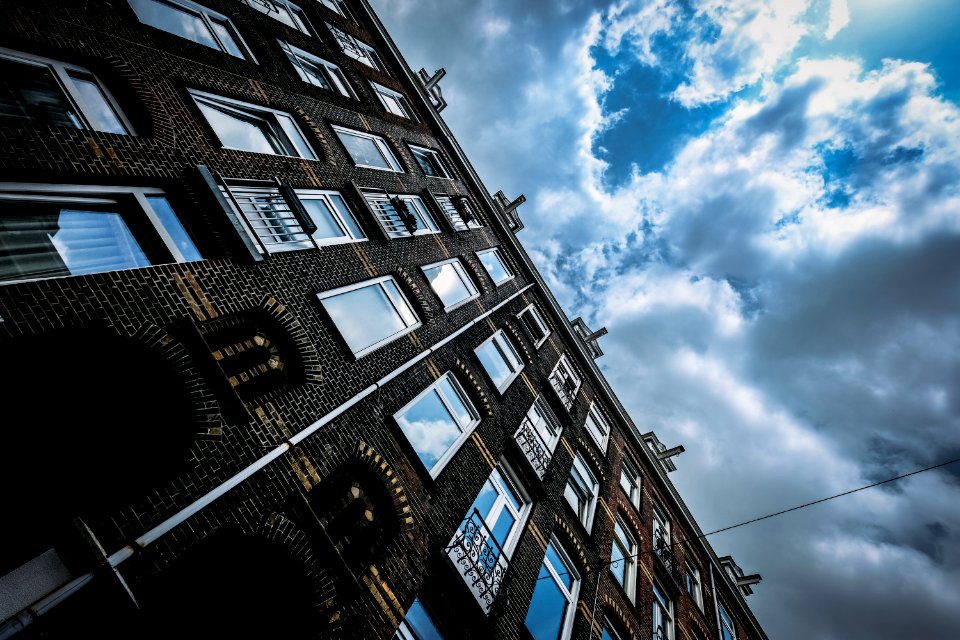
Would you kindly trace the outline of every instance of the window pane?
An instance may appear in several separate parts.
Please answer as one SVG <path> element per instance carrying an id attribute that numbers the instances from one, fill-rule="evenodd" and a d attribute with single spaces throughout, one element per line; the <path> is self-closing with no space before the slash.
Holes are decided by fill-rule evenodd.
<path id="1" fill-rule="evenodd" d="M 496 251 L 488 251 L 483 253 L 479 254 L 480 259 L 485 268 L 495 283 L 499 283 L 513 276 L 506 268 Z"/>
<path id="2" fill-rule="evenodd" d="M 525 621 L 526 626 L 536 640 L 556 640 L 560 635 L 568 602 L 565 596 L 544 565 L 541 568 Z"/>
<path id="3" fill-rule="evenodd" d="M 140 20 L 146 24 L 209 47 L 216 49 L 220 49 L 217 42 L 199 14 L 180 7 L 156 0 L 132 0 L 131 4 Z"/>
<path id="4" fill-rule="evenodd" d="M 316 224 L 317 230 L 313 235 L 314 238 L 323 239 L 344 237 L 347 235 L 338 223 L 336 218 L 325 200 L 310 198 L 312 199 L 302 198 L 301 201 L 312 221 Z"/>
<path id="5" fill-rule="evenodd" d="M 417 322 L 417 318 L 398 289 L 396 284 L 391 280 L 387 280 L 382 283 L 383 286 L 394 305 L 394 307 L 408 326 Z"/>
<path id="6" fill-rule="evenodd" d="M 491 480 L 487 479 L 470 509 L 469 513 L 472 513 L 475 508 L 478 511 L 481 517 L 486 521 L 489 514 L 499 494 L 495 488 Z"/>
<path id="7" fill-rule="evenodd" d="M 428 470 L 433 469 L 437 462 L 460 435 L 461 431 L 454 419 L 441 400 L 437 391 L 433 389 L 398 419 L 401 428 Z"/>
<path id="8" fill-rule="evenodd" d="M 232 148 L 255 152 L 271 154 L 283 154 L 284 150 L 270 130 L 266 122 L 251 118 L 242 118 L 237 115 L 226 113 L 220 109 L 204 102 L 200 102 L 199 107 L 223 145 Z"/>
<path id="9" fill-rule="evenodd" d="M 354 238 L 360 239 L 366 237 L 364 233 L 357 223 L 353 215 L 340 195 L 334 194 L 330 194 L 328 197 L 339 213 L 342 221 L 350 231 Z"/>
<path id="10" fill-rule="evenodd" d="M 440 633 L 418 599 L 417 598 L 407 612 L 405 620 L 406 625 L 414 632 L 418 640 L 444 640 Z"/>
<path id="11" fill-rule="evenodd" d="M 500 352 L 496 347 L 493 342 L 488 342 L 484 346 L 477 350 L 477 354 L 482 364 L 494 383 L 498 388 L 509 379 L 513 372 L 504 360 Z"/>
<path id="12" fill-rule="evenodd" d="M 487 525 L 491 528 L 493 537 L 503 549 L 516 521 L 515 517 L 506 509 L 502 509 L 499 514 L 495 524 L 487 521 Z"/>
<path id="13" fill-rule="evenodd" d="M 615 539 L 612 548 L 610 570 L 621 586 L 626 586 L 627 561 L 623 549 Z"/>
<path id="14" fill-rule="evenodd" d="M 156 214 L 160 219 L 164 227 L 170 235 L 183 255 L 184 259 L 188 261 L 201 260 L 202 256 L 187 233 L 180 220 L 165 197 L 159 196 L 146 197 Z"/>
<path id="15" fill-rule="evenodd" d="M 70 103 L 53 74 L 46 66 L 38 66 L 0 57 L 0 116 L 23 118 L 39 124 L 85 128 L 76 108 Z"/>
<path id="16" fill-rule="evenodd" d="M 575 577 L 556 551 L 551 542 L 546 551 L 546 558 L 553 567 L 561 581 L 569 590 L 572 589 L 575 579 Z"/>
<path id="17" fill-rule="evenodd" d="M 128 130 L 122 123 L 100 87 L 90 74 L 71 72 L 69 74 L 86 109 L 86 114 L 93 128 L 102 131 L 128 135 Z"/>
<path id="18" fill-rule="evenodd" d="M 451 408 L 455 416 L 461 425 L 466 425 L 473 421 L 474 417 L 472 413 L 466 406 L 460 393 L 450 381 L 449 377 L 444 377 L 439 381 L 438 386 Z"/>
<path id="19" fill-rule="evenodd" d="M 456 263 L 448 263 L 425 269 L 425 274 L 433 289 L 445 306 L 449 307 L 473 297 L 477 293 L 474 287 L 468 285 L 464 278 L 458 270 Z"/>
<path id="20" fill-rule="evenodd" d="M 274 114 L 284 132 L 297 150 L 299 156 L 306 159 L 316 159 L 315 155 L 290 116 L 283 114 Z M 290 154 L 289 150 L 280 152 L 284 154 Z"/>
<path id="21" fill-rule="evenodd" d="M 353 352 L 357 353 L 403 331 L 407 326 L 380 286 L 377 284 L 352 290 L 323 299 L 322 303 Z"/>
<path id="22" fill-rule="evenodd" d="M 338 131 L 339 136 L 355 163 L 359 165 L 363 165 L 392 170 L 393 168 L 384 157 L 373 140 L 369 138 L 358 136 L 344 132 Z"/>
<path id="23" fill-rule="evenodd" d="M 215 18 L 210 18 L 211 25 L 214 32 L 218 37 L 224 50 L 233 56 L 242 58 L 245 57 L 237 41 L 237 37 L 235 36 L 232 28 L 226 21 Z"/>

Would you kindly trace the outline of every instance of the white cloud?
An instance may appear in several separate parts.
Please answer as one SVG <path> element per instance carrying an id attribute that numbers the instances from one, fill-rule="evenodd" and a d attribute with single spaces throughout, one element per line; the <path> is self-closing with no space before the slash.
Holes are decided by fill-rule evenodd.
<path id="1" fill-rule="evenodd" d="M 481 31 L 487 40 L 494 40 L 505 35 L 510 31 L 511 23 L 506 19 L 499 17 L 492 17 L 483 21 L 481 25 Z"/>
<path id="2" fill-rule="evenodd" d="M 847 0 L 832 0 L 829 11 L 829 20 L 825 36 L 828 40 L 833 38 L 850 23 L 850 18 Z"/>

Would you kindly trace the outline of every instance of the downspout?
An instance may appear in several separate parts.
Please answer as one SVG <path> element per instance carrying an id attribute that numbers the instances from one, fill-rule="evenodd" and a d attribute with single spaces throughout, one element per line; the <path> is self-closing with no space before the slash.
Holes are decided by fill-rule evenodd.
<path id="1" fill-rule="evenodd" d="M 720 624 L 719 608 L 716 590 L 714 582 L 714 565 L 711 561 L 709 565 L 710 569 L 710 576 L 711 588 L 714 604 L 715 616 L 718 633 L 718 638 L 723 638 L 721 623 Z"/>
<path id="2" fill-rule="evenodd" d="M 306 428 L 283 442 L 274 449 L 180 511 L 146 532 L 132 543 L 111 554 L 107 559 L 110 567 L 114 569 L 141 550 L 153 543 L 249 478 L 304 440 L 407 370 L 456 338 L 536 285 L 532 283 L 520 289 L 498 304 L 475 318 L 448 336 L 409 360 L 334 409 Z M 29 606 L 0 625 L 0 640 L 11 637 L 91 582 L 94 576 L 93 572 L 82 575 Z"/>

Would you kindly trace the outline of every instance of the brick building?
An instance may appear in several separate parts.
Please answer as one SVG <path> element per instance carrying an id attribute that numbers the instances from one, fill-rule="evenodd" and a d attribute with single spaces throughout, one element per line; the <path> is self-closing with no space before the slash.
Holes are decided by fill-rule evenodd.
<path id="1" fill-rule="evenodd" d="M 714 553 L 668 478 L 675 453 L 633 423 L 597 368 L 602 333 L 565 316 L 517 239 L 522 199 L 488 192 L 439 115 L 445 105 L 436 74 L 411 71 L 366 0 L 107 0 L 83 2 L 0 0 L 0 166 L 0 332 L 5 448 L 0 485 L 5 514 L 0 562 L 0 638 L 92 637 L 543 638 L 765 639 L 744 598 L 758 579 Z"/>

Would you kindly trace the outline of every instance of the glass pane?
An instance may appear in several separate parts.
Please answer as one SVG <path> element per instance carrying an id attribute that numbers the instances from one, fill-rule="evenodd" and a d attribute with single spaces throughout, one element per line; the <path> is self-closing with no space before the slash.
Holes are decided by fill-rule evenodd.
<path id="1" fill-rule="evenodd" d="M 546 558 L 557 573 L 560 579 L 566 586 L 568 590 L 572 589 L 575 579 L 570 569 L 563 560 L 551 542 L 546 551 Z"/>
<path id="2" fill-rule="evenodd" d="M 316 158 L 311 148 L 302 135 L 290 116 L 283 114 L 274 114 L 288 139 L 291 141 L 299 156 L 303 158 L 312 160 Z M 288 150 L 283 153 L 290 153 Z"/>
<path id="3" fill-rule="evenodd" d="M 412 196 L 408 201 L 413 212 L 421 222 L 421 229 L 428 229 L 434 232 L 439 231 L 434 220 L 427 210 L 422 200 L 416 196 Z"/>
<path id="4" fill-rule="evenodd" d="M 474 509 L 478 511 L 481 517 L 486 520 L 499 494 L 495 488 L 492 482 L 488 479 L 484 484 L 481 490 L 467 514 L 472 514 Z"/>
<path id="5" fill-rule="evenodd" d="M 146 24 L 212 48 L 220 49 L 214 37 L 201 17 L 194 12 L 156 0 L 132 0 L 131 3 L 140 20 Z"/>
<path id="6" fill-rule="evenodd" d="M 444 377 L 438 383 L 438 387 L 444 396 L 458 421 L 462 425 L 470 424 L 475 419 L 473 415 L 466 405 L 461 395 L 453 385 L 448 377 Z"/>
<path id="7" fill-rule="evenodd" d="M 345 292 L 322 300 L 323 305 L 340 331 L 348 345 L 355 354 L 406 329 L 406 325 L 396 311 L 381 287 L 377 284 Z"/>
<path id="8" fill-rule="evenodd" d="M 560 588 L 550 575 L 545 566 L 542 565 L 528 611 L 525 620 L 525 625 L 536 640 L 557 640 L 560 636 L 568 602 Z"/>
<path id="9" fill-rule="evenodd" d="M 69 74 L 84 105 L 87 109 L 85 113 L 88 117 L 93 128 L 102 131 L 128 135 L 128 130 L 121 122 L 116 112 L 107 99 L 102 89 L 90 74 L 85 74 L 71 71 Z"/>
<path id="10" fill-rule="evenodd" d="M 448 263 L 443 265 L 432 267 L 425 270 L 425 274 L 430 282 L 431 286 L 446 307 L 452 306 L 469 298 L 474 295 L 475 291 L 468 287 L 457 270 L 454 263 Z"/>
<path id="11" fill-rule="evenodd" d="M 626 578 L 627 561 L 623 550 L 619 544 L 615 541 L 612 547 L 611 556 L 610 570 L 621 586 L 625 586 Z"/>
<path id="12" fill-rule="evenodd" d="M 324 199 L 308 198 L 301 198 L 301 202 L 312 220 L 317 225 L 317 231 L 313 233 L 313 237 L 318 239 L 341 238 L 346 236 L 344 230 L 340 227 L 334 214 Z"/>
<path id="13" fill-rule="evenodd" d="M 252 118 L 244 119 L 236 115 L 226 113 L 219 108 L 203 102 L 198 102 L 200 108 L 223 145 L 230 148 L 269 154 L 283 154 L 284 150 L 270 130 L 268 124 L 261 120 Z"/>
<path id="14" fill-rule="evenodd" d="M 201 260 L 202 256 L 187 233 L 180 220 L 165 197 L 156 196 L 146 198 L 183 255 L 184 259 L 188 261 Z"/>
<path id="15" fill-rule="evenodd" d="M 340 195 L 333 194 L 329 194 L 328 197 L 340 214 L 341 220 L 347 227 L 350 231 L 353 237 L 359 239 L 367 237 L 357 223 L 351 212 L 343 199 Z"/>
<path id="16" fill-rule="evenodd" d="M 502 334 L 497 336 L 494 341 L 497 345 L 502 355 L 513 371 L 518 371 L 522 368 L 518 356 L 510 343 Z"/>
<path id="17" fill-rule="evenodd" d="M 316 63 L 297 54 L 297 64 L 295 66 L 304 80 L 314 85 L 327 90 L 332 90 L 325 74 L 323 65 Z"/>
<path id="18" fill-rule="evenodd" d="M 439 174 L 431 161 L 430 157 L 426 152 L 414 149 L 413 154 L 419 165 L 426 175 L 439 177 Z"/>
<path id="19" fill-rule="evenodd" d="M 513 372 L 504 360 L 500 352 L 492 342 L 488 342 L 476 351 L 478 358 L 497 388 L 499 388 L 509 379 Z"/>
<path id="20" fill-rule="evenodd" d="M 392 280 L 386 280 L 382 284 L 393 303 L 396 310 L 400 314 L 407 326 L 415 324 L 418 320 L 406 300 L 402 295 L 396 285 Z"/>
<path id="21" fill-rule="evenodd" d="M 441 400 L 435 388 L 422 398 L 397 419 L 401 428 L 428 470 L 432 470 L 441 456 L 445 453 L 459 436 L 461 432 L 456 422 Z"/>
<path id="22" fill-rule="evenodd" d="M 232 28 L 226 21 L 218 19 L 211 18 L 211 25 L 214 32 L 219 39 L 224 50 L 228 53 L 236 57 L 243 58 L 245 57 L 238 43 Z"/>
<path id="23" fill-rule="evenodd" d="M 384 169 L 393 169 L 387 161 L 380 152 L 377 146 L 372 139 L 342 132 L 337 132 L 345 147 L 356 164 L 361 165 L 371 166 Z"/>
<path id="24" fill-rule="evenodd" d="M 515 517 L 506 509 L 502 509 L 498 515 L 496 523 L 492 525 L 488 520 L 487 524 L 492 530 L 493 537 L 499 544 L 502 550 L 503 549 L 512 529 L 516 522 Z"/>
<path id="25" fill-rule="evenodd" d="M 509 278 L 511 275 L 506 269 L 496 252 L 491 251 L 479 254 L 481 261 L 495 283 L 498 283 Z"/>
<path id="26" fill-rule="evenodd" d="M 406 624 L 414 633 L 418 640 L 444 640 L 440 633 L 418 599 L 417 598 L 407 612 L 405 620 Z"/>
<path id="27" fill-rule="evenodd" d="M 85 127 L 76 109 L 67 98 L 51 71 L 45 66 L 38 66 L 8 59 L 0 58 L 0 116 L 22 118 L 42 125 L 65 126 L 81 129 Z"/>

